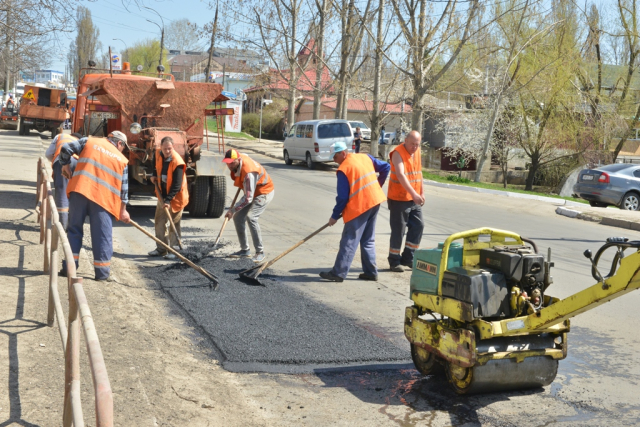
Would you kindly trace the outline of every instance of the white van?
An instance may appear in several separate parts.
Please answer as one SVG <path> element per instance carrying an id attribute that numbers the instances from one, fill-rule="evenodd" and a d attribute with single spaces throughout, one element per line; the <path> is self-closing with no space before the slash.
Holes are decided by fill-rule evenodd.
<path id="1" fill-rule="evenodd" d="M 331 119 L 333 120 L 311 120 L 299 122 L 293 125 L 289 131 L 285 139 L 284 144 L 283 156 L 286 164 L 291 165 L 295 159 L 305 161 L 310 170 L 314 168 L 315 163 L 333 161 L 333 147 L 336 142 L 341 141 L 346 143 L 348 147 L 351 147 L 350 152 L 355 150 L 353 139 L 353 134 L 348 122 L 345 120 Z"/>

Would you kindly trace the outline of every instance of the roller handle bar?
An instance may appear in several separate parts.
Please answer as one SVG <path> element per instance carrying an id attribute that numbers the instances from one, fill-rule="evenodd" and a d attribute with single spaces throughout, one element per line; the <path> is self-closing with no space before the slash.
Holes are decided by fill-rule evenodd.
<path id="1" fill-rule="evenodd" d="M 621 237 L 609 237 L 604 245 L 600 247 L 593 259 L 591 259 L 591 251 L 587 249 L 584 253 L 584 256 L 592 261 L 592 275 L 594 279 L 600 282 L 603 282 L 614 275 L 618 267 L 620 261 L 624 256 L 624 251 L 629 248 L 634 248 L 640 251 L 640 241 L 631 241 L 627 238 Z M 599 272 L 597 268 L 600 259 L 604 252 L 612 247 L 616 247 L 617 251 L 612 262 L 610 270 L 606 276 L 602 276 Z"/>

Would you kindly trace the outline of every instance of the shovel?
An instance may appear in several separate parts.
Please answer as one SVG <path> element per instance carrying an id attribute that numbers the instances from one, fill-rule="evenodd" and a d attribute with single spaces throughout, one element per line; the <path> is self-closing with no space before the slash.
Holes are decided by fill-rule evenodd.
<path id="1" fill-rule="evenodd" d="M 248 279 L 253 280 L 259 283 L 257 277 L 267 268 L 271 266 L 276 262 L 297 248 L 310 239 L 318 234 L 330 225 L 327 223 L 320 228 L 297 243 L 293 246 L 270 261 L 249 269 L 243 271 L 239 273 L 239 276 L 244 279 Z"/>
<path id="2" fill-rule="evenodd" d="M 229 218 L 225 217 L 223 224 L 218 235 L 210 252 L 209 253 L 210 256 L 215 250 L 223 232 L 229 220 Z M 241 188 L 238 188 L 238 189 L 233 200 L 231 204 L 232 208 L 235 204 L 241 190 Z"/>
<path id="3" fill-rule="evenodd" d="M 164 207 L 164 210 L 168 218 L 171 228 L 171 229 L 176 237 L 178 243 L 181 250 L 184 249 L 179 235 L 178 235 L 174 222 L 173 222 L 169 208 Z M 156 179 L 156 188 L 160 197 L 162 196 L 162 193 L 161 188 L 158 181 Z"/>
<path id="4" fill-rule="evenodd" d="M 202 267 L 198 266 L 176 251 L 168 245 L 151 234 L 133 220 L 130 220 L 130 224 L 131 224 L 146 235 L 155 241 L 167 250 L 177 256 L 180 260 L 184 262 L 198 272 L 209 279 L 213 283 L 210 283 L 210 288 L 214 290 L 218 288 L 218 281 L 217 277 L 216 277 L 205 270 Z"/>

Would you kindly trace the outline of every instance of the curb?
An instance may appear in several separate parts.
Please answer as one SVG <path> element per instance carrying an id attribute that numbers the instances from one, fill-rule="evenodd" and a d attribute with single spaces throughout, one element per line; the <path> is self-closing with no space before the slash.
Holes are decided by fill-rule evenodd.
<path id="1" fill-rule="evenodd" d="M 597 223 L 604 225 L 637 231 L 640 231 L 640 223 L 638 223 L 631 221 L 613 218 L 605 217 L 587 213 L 583 213 L 579 211 L 563 207 L 559 207 L 555 210 L 557 214 L 569 217 Z"/>
<path id="2" fill-rule="evenodd" d="M 283 156 L 282 155 L 278 155 L 261 150 L 252 147 L 248 147 L 243 145 L 238 145 L 235 141 L 229 142 L 226 141 L 226 145 L 230 146 L 231 147 L 240 149 L 244 150 L 248 150 L 265 156 L 279 160 L 283 160 Z"/>

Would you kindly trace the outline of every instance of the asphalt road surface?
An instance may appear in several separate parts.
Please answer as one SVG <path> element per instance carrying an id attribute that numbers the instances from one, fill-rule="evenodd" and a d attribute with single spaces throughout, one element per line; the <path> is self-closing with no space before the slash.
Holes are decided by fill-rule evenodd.
<path id="1" fill-rule="evenodd" d="M 305 400 L 322 396 L 323 405 L 339 407 L 349 395 L 354 407 L 316 418 L 319 423 L 352 420 L 378 422 L 388 420 L 404 425 L 442 424 L 541 425 L 560 423 L 567 425 L 626 425 L 640 423 L 640 397 L 638 391 L 640 376 L 640 344 L 635 327 L 640 322 L 640 293 L 632 293 L 573 319 L 569 342 L 569 357 L 561 362 L 555 383 L 543 390 L 492 394 L 472 397 L 457 397 L 449 389 L 444 379 L 436 376 L 423 377 L 408 365 L 393 370 L 382 362 L 355 369 L 317 366 L 313 373 L 304 375 L 238 374 L 237 382 L 246 382 L 246 396 L 259 403 L 275 390 Z M 554 283 L 546 293 L 563 298 L 595 283 L 590 273 L 590 263 L 581 255 L 585 249 L 597 250 L 607 237 L 621 235 L 634 239 L 640 238 L 639 233 L 609 227 L 556 215 L 547 203 L 430 187 L 426 187 L 425 230 L 421 247 L 432 247 L 452 233 L 485 226 L 513 231 L 536 241 L 542 254 L 552 247 Z M 277 285 L 337 313 L 336 321 L 349 322 L 408 354 L 408 344 L 403 335 L 403 309 L 411 304 L 408 293 L 410 272 L 393 273 L 388 270 L 389 211 L 384 206 L 378 217 L 376 244 L 380 279 L 378 283 L 359 281 L 356 276 L 361 272 L 358 254 L 347 279 L 342 283 L 321 282 L 318 273 L 332 268 L 343 224 L 338 223 L 278 262 L 273 268 L 283 272 Z M 268 259 L 276 256 L 328 221 L 335 198 L 335 169 L 327 165 L 311 171 L 301 164 L 288 165 L 270 158 L 248 153 L 266 167 L 275 184 L 275 198 L 260 220 Z M 115 235 L 128 258 L 154 270 L 165 263 L 145 256 L 155 246 L 148 238 L 126 226 L 118 225 Z M 215 238 L 223 219 L 193 219 L 185 215 L 182 225 L 184 242 Z M 132 217 L 151 229 L 155 202 L 148 200 L 133 200 Z M 224 250 L 237 250 L 235 232 L 230 222 L 224 237 L 229 244 Z M 306 308 L 290 304 L 291 313 L 279 314 L 294 320 L 302 317 Z M 181 298 L 171 291 L 176 301 L 192 312 L 196 303 L 188 298 Z M 256 330 L 268 329 L 269 316 L 250 326 Z M 234 320 L 240 322 L 249 315 L 238 305 Z M 286 361 L 287 346 L 282 346 L 281 362 Z M 366 409 L 377 404 L 375 417 Z M 245 287 L 242 292 L 251 293 L 253 289 Z M 199 314 L 190 313 L 197 322 Z M 233 191 L 229 180 L 228 193 Z"/>

